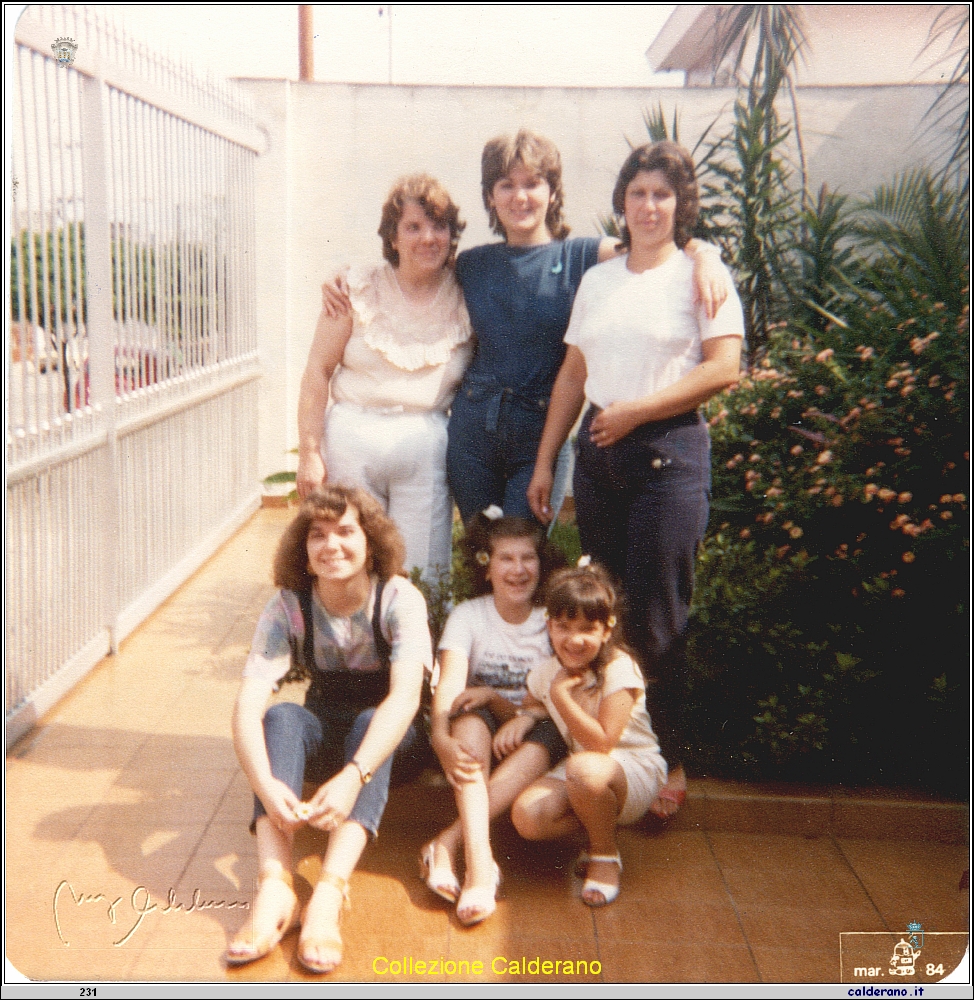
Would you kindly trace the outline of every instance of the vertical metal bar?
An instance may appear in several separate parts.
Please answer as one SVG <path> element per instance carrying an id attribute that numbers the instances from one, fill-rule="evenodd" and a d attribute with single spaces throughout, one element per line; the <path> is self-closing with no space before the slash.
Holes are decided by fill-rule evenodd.
<path id="1" fill-rule="evenodd" d="M 44 99 L 48 128 L 51 168 L 49 174 L 49 233 L 52 279 L 54 334 L 57 354 L 61 363 L 61 374 L 67 411 L 72 413 L 76 408 L 73 392 L 73 375 L 70 364 L 68 337 L 62 320 L 61 256 L 64 238 L 63 213 L 58 209 L 63 203 L 63 140 L 59 128 L 55 137 L 52 133 L 60 121 L 60 102 L 58 98 L 59 85 L 57 77 L 57 65 L 50 60 L 45 60 L 46 67 Z M 47 419 L 41 428 L 45 446 L 50 446 L 50 428 L 56 414 L 53 390 L 49 395 Z M 49 82 L 53 82 L 55 101 L 51 100 Z"/>
<path id="2" fill-rule="evenodd" d="M 68 88 L 71 153 L 71 178 L 73 227 L 72 238 L 72 252 L 74 287 L 72 298 L 74 311 L 74 322 L 81 364 L 82 394 L 86 415 L 91 416 L 88 359 L 88 344 L 83 256 L 83 239 L 81 229 L 83 222 L 83 212 L 79 211 L 79 207 L 83 208 L 83 189 L 79 183 L 78 173 L 80 168 L 79 158 L 82 147 L 80 131 L 80 99 L 79 95 L 80 77 L 73 71 L 68 71 L 66 77 Z"/>
<path id="3" fill-rule="evenodd" d="M 17 265 L 20 355 L 18 398 L 16 417 L 12 420 L 11 461 L 26 457 L 24 444 L 26 417 L 25 401 L 28 391 L 28 356 L 33 352 L 34 336 L 30 320 L 29 289 L 29 253 L 30 247 L 29 224 L 21 224 L 19 206 L 22 202 L 26 207 L 25 215 L 29 221 L 30 205 L 28 194 L 27 156 L 17 158 L 18 149 L 27 149 L 26 107 L 24 101 L 23 66 L 25 58 L 29 60 L 31 55 L 18 45 L 15 52 L 20 94 L 20 119 L 17 123 L 19 143 L 14 143 L 16 187 L 13 194 L 13 207 L 15 242 L 15 261 Z M 12 380 L 14 369 L 11 365 L 10 376 Z"/>
<path id="4" fill-rule="evenodd" d="M 89 309 L 92 396 L 96 405 L 102 408 L 108 434 L 107 448 L 103 449 L 102 468 L 93 486 L 101 531 L 102 547 L 100 555 L 107 624 L 110 631 L 112 653 L 117 652 L 117 634 L 118 594 L 117 589 L 118 475 L 115 392 L 114 383 L 114 337 L 109 333 L 112 329 L 110 208 L 107 176 L 111 158 L 111 139 L 109 129 L 108 89 L 100 78 L 85 78 L 81 89 L 84 136 L 83 166 L 86 203 L 86 268 Z"/>

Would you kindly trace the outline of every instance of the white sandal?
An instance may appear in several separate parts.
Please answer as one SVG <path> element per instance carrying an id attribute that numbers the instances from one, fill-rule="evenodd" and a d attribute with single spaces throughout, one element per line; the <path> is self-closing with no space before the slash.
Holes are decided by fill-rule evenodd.
<path id="1" fill-rule="evenodd" d="M 607 905 L 615 901 L 619 894 L 620 888 L 619 884 L 614 885 L 586 878 L 582 887 L 582 901 L 587 905 L 593 908 L 599 908 Z M 614 863 L 618 865 L 621 877 L 622 867 L 621 855 L 590 855 L 583 853 L 586 863 L 598 862 L 605 863 Z M 603 898 L 602 902 L 591 901 L 584 894 L 598 892 Z"/>
<path id="2" fill-rule="evenodd" d="M 420 877 L 432 892 L 452 904 L 456 903 L 461 894 L 461 888 L 458 880 L 450 864 L 438 866 L 435 865 L 436 841 L 428 843 L 420 852 Z"/>
<path id="3" fill-rule="evenodd" d="M 469 927 L 479 923 L 491 916 L 496 911 L 496 897 L 501 879 L 500 867 L 494 862 L 494 877 L 492 886 L 476 886 L 463 890 L 457 903 L 457 918 L 463 926 Z M 466 917 L 462 916 L 462 911 L 467 911 L 470 915 Z"/>

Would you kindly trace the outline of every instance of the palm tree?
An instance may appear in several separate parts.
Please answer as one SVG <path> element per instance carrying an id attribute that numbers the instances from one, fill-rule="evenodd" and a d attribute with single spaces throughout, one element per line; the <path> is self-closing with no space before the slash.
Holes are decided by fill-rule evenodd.
<path id="1" fill-rule="evenodd" d="M 741 4 L 719 9 L 713 30 L 714 42 L 712 65 L 714 76 L 731 56 L 733 77 L 740 79 L 740 72 L 749 51 L 753 51 L 753 64 L 747 80 L 748 100 L 751 105 L 759 104 L 765 112 L 770 127 L 775 99 L 783 83 L 786 87 L 791 101 L 801 180 L 803 208 L 808 208 L 807 168 L 795 87 L 795 68 L 798 61 L 803 61 L 809 46 L 805 34 L 805 21 L 800 5 L 755 4 Z"/>

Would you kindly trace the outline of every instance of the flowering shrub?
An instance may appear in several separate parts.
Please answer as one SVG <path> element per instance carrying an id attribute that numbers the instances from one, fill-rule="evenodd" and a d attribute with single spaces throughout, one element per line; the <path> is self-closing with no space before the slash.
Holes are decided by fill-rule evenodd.
<path id="1" fill-rule="evenodd" d="M 932 759 L 941 761 L 933 780 L 946 789 L 942 752 L 962 752 L 967 743 L 968 415 L 968 313 L 965 269 L 947 302 L 933 298 L 919 281 L 901 282 L 902 267 L 888 257 L 868 265 L 873 284 L 845 297 L 840 315 L 816 328 L 809 324 L 777 324 L 759 361 L 732 391 L 713 399 L 708 410 L 713 446 L 713 522 L 701 557 L 690 640 L 692 697 L 699 739 L 698 755 L 713 765 L 721 755 L 747 767 L 781 775 L 897 783 L 931 780 Z"/>

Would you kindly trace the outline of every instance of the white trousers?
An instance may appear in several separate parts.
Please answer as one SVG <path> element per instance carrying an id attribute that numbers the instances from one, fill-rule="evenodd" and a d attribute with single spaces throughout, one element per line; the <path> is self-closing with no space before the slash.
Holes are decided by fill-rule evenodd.
<path id="1" fill-rule="evenodd" d="M 450 570 L 453 506 L 446 479 L 447 417 L 444 413 L 399 413 L 368 409 L 349 403 L 335 403 L 327 413 L 324 443 L 324 457 L 329 481 L 363 487 L 379 501 L 402 533 L 407 551 L 406 570 L 418 567 L 427 575 Z"/>

